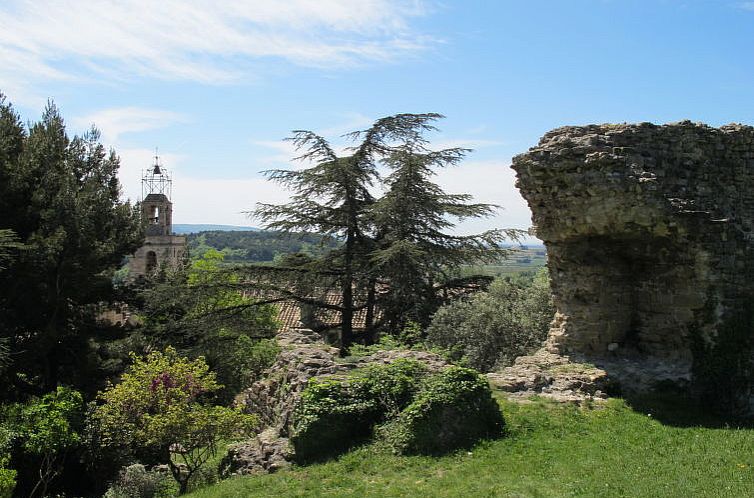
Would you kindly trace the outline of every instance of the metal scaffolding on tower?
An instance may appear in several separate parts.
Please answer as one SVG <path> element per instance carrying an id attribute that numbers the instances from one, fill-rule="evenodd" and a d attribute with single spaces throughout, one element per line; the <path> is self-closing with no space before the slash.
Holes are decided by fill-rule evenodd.
<path id="1" fill-rule="evenodd" d="M 172 178 L 169 173 L 160 163 L 159 157 L 155 151 L 154 164 L 149 168 L 142 171 L 142 178 L 141 182 L 142 186 L 142 201 L 150 194 L 163 194 L 170 200 L 172 196 Z"/>

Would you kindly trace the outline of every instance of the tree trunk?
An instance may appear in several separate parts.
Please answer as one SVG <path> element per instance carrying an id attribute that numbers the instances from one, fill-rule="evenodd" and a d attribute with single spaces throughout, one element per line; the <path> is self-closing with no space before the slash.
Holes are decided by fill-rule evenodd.
<path id="1" fill-rule="evenodd" d="M 349 229 L 346 235 L 344 260 L 344 274 L 341 287 L 343 312 L 342 310 L 340 355 L 343 357 L 347 356 L 353 339 L 353 332 L 352 328 L 353 318 L 353 260 L 355 245 L 354 235 L 354 230 Z"/>
<path id="2" fill-rule="evenodd" d="M 344 357 L 348 355 L 353 339 L 353 331 L 352 327 L 353 317 L 353 299 L 352 278 L 345 278 L 342 288 L 343 304 L 341 331 L 340 355 Z"/>
<path id="3" fill-rule="evenodd" d="M 369 280 L 368 288 L 366 306 L 365 329 L 369 343 L 374 343 L 374 312 L 376 296 L 376 283 L 374 279 Z"/>

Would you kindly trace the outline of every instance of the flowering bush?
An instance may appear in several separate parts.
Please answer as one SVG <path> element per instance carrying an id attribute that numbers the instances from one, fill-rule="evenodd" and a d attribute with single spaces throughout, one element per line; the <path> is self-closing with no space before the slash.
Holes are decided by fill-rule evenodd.
<path id="1" fill-rule="evenodd" d="M 189 479 L 207 460 L 216 454 L 218 442 L 251 434 L 257 419 L 234 409 L 208 404 L 210 396 L 221 388 L 203 358 L 192 360 L 179 356 L 174 349 L 168 348 L 163 352 L 152 352 L 145 358 L 133 357 L 134 363 L 118 385 L 108 387 L 99 397 L 103 404 L 97 408 L 94 415 L 102 444 L 155 454 L 170 467 L 173 477 L 178 481 L 181 493 L 186 491 Z"/>

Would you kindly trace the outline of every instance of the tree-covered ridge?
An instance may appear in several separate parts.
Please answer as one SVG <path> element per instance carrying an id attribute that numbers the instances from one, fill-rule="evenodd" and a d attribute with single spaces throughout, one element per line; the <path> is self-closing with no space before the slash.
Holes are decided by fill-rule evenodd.
<path id="1" fill-rule="evenodd" d="M 338 246 L 339 242 L 335 239 L 311 233 L 286 234 L 281 232 L 264 230 L 254 231 L 227 231 L 214 230 L 188 234 L 188 241 L 189 252 L 193 258 L 201 258 L 210 248 L 223 252 L 225 263 L 240 263 L 271 262 L 291 253 L 303 253 L 312 256 L 317 256 Z"/>

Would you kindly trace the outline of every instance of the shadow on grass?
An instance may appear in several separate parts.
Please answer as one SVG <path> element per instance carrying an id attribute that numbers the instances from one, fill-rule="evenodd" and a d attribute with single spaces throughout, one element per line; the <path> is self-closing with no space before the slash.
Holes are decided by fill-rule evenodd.
<path id="1" fill-rule="evenodd" d="M 719 413 L 713 407 L 676 390 L 670 389 L 661 389 L 648 394 L 632 395 L 624 393 L 622 397 L 630 408 L 643 414 L 649 414 L 656 420 L 666 425 L 677 427 L 733 428 L 754 428 L 754 417 L 737 417 Z"/>

